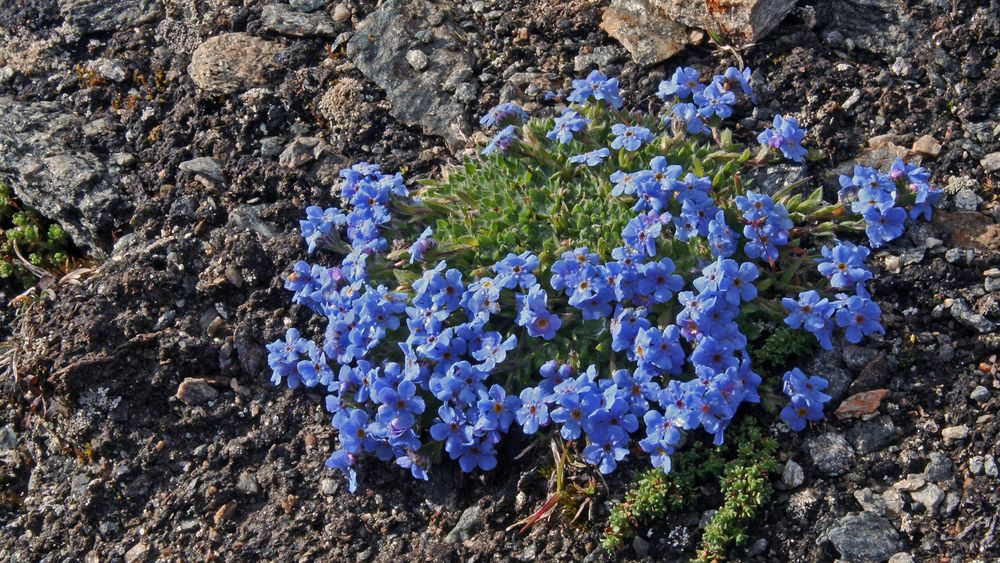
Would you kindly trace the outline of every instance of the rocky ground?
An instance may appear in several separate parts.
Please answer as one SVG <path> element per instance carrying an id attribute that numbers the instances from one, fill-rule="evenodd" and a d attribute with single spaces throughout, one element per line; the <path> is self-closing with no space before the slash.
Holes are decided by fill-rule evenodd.
<path id="1" fill-rule="evenodd" d="M 0 177 L 13 185 L 21 199 L 60 223 L 101 267 L 81 284 L 54 284 L 53 296 L 8 322 L 0 426 L 0 557 L 11 561 L 200 559 L 465 560 L 606 560 L 598 542 L 608 503 L 622 493 L 621 482 L 609 482 L 588 523 L 572 529 L 553 519 L 524 534 L 506 528 L 538 507 L 546 491 L 536 472 L 544 459 L 509 460 L 490 475 L 469 477 L 448 464 L 428 484 L 414 483 L 392 468 L 366 467 L 366 487 L 355 496 L 323 464 L 334 438 L 319 395 L 273 388 L 268 381 L 263 345 L 309 316 L 291 305 L 280 281 L 291 263 L 305 255 L 295 227 L 306 204 L 330 204 L 338 168 L 362 158 L 419 178 L 453 162 L 482 136 L 472 127 L 483 109 L 510 98 L 537 110 L 544 93 L 595 67 L 621 77 L 627 98 L 655 110 L 654 86 L 679 63 L 711 71 L 733 63 L 733 53 L 707 44 L 691 47 L 665 64 L 642 67 L 598 27 L 604 0 L 349 1 L 13 0 L 0 6 Z M 818 183 L 855 161 L 886 163 L 898 153 L 922 159 L 949 195 L 933 221 L 877 255 L 875 294 L 885 313 L 887 336 L 815 358 L 811 369 L 830 378 L 840 413 L 800 434 L 779 433 L 784 471 L 774 479 L 779 492 L 736 559 L 768 561 L 992 561 L 1000 558 L 998 448 L 1000 280 L 1000 210 L 994 197 L 1000 163 L 1000 6 L 997 1 L 833 0 L 801 4 L 767 37 L 741 53 L 758 77 L 759 108 L 740 125 L 755 131 L 776 112 L 795 114 L 828 164 L 773 174 L 808 174 Z M 620 554 L 629 558 L 681 559 L 696 546 L 700 513 L 680 514 Z"/>

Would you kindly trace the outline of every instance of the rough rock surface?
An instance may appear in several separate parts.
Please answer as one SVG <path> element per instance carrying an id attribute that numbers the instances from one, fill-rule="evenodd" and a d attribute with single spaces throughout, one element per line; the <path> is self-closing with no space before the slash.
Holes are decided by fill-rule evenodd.
<path id="1" fill-rule="evenodd" d="M 826 534 L 826 538 L 831 542 L 843 558 L 851 562 L 886 561 L 901 548 L 898 539 L 898 533 L 889 521 L 870 512 L 863 512 L 850 514 L 840 519 Z"/>
<path id="2" fill-rule="evenodd" d="M 58 102 L 23 103 L 0 95 L 0 179 L 7 179 L 21 200 L 47 217 L 60 222 L 73 241 L 99 257 L 104 257 L 111 247 L 112 233 L 118 225 L 118 218 L 129 206 L 118 185 L 116 172 L 110 169 L 106 161 L 88 148 L 99 144 L 96 137 L 107 134 L 108 123 L 102 122 L 90 128 L 86 119 L 74 114 Z"/>
<path id="3" fill-rule="evenodd" d="M 710 31 L 736 43 L 752 43 L 776 27 L 795 5 L 795 0 L 730 0 L 725 2 L 677 0 L 612 0 L 602 19 L 601 27 L 626 47 L 637 63 L 647 65 L 658 63 L 676 54 L 689 44 L 696 44 L 705 36 L 701 30 Z"/>
<path id="4" fill-rule="evenodd" d="M 442 6 L 418 0 L 388 0 L 361 23 L 348 44 L 348 56 L 361 72 L 385 90 L 392 107 L 391 114 L 404 122 L 422 125 L 425 132 L 442 136 L 453 149 L 463 146 L 470 128 L 462 104 L 455 99 L 461 86 L 475 88 L 469 56 L 464 47 L 454 36 L 455 30 L 449 16 Z M 417 47 L 423 47 L 428 59 L 426 69 L 418 71 L 409 64 L 406 54 Z"/>
<path id="5" fill-rule="evenodd" d="M 334 23 L 325 12 L 305 13 L 288 4 L 271 4 L 264 7 L 262 14 L 262 23 L 265 28 L 280 34 L 296 37 L 329 37 L 335 35 L 337 31 Z"/>
<path id="6" fill-rule="evenodd" d="M 197 47 L 192 55 L 188 71 L 192 79 L 198 87 L 208 91 L 226 94 L 267 83 L 267 70 L 274 67 L 274 57 L 282 49 L 279 44 L 241 33 L 228 33 L 209 38 Z"/>

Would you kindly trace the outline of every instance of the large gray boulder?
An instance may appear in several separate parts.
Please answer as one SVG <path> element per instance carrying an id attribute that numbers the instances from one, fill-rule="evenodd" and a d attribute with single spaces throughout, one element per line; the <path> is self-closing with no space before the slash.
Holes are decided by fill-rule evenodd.
<path id="1" fill-rule="evenodd" d="M 347 47 L 348 56 L 363 74 L 382 88 L 391 104 L 391 114 L 406 124 L 420 124 L 426 133 L 442 136 L 453 151 L 464 146 L 470 126 L 465 115 L 465 103 L 475 100 L 476 88 L 469 54 L 456 38 L 457 33 L 444 6 L 420 0 L 389 0 L 359 24 Z M 407 59 L 407 54 L 417 49 L 427 56 L 426 64 L 418 71 Z"/>
<path id="2" fill-rule="evenodd" d="M 86 149 L 87 140 L 84 131 L 94 134 L 103 134 L 100 126 L 88 125 L 83 118 L 68 112 L 61 104 L 54 102 L 24 103 L 0 96 L 0 179 L 10 184 L 18 198 L 27 205 L 37 210 L 45 217 L 61 224 L 74 243 L 98 258 L 104 258 L 111 247 L 114 228 L 127 218 L 128 204 L 119 187 L 119 179 L 116 169 L 108 167 L 105 159 Z"/>

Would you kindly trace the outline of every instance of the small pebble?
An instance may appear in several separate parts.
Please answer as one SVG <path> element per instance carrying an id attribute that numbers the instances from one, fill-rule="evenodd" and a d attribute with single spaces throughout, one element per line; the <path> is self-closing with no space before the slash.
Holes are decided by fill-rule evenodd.
<path id="1" fill-rule="evenodd" d="M 964 440 L 969 435 L 969 429 L 963 425 L 947 427 L 942 430 L 942 436 L 946 444 L 950 444 Z"/>
<path id="2" fill-rule="evenodd" d="M 411 66 L 413 68 L 418 71 L 422 71 L 427 68 L 429 60 L 426 54 L 419 50 L 414 49 L 407 52 L 406 57 L 407 61 Z"/>
<path id="3" fill-rule="evenodd" d="M 351 11 L 349 7 L 344 3 L 340 3 L 335 6 L 333 13 L 333 18 L 335 22 L 340 23 L 347 21 L 352 16 Z"/>
<path id="4" fill-rule="evenodd" d="M 985 387 L 979 384 L 970 394 L 970 398 L 974 401 L 982 403 L 987 401 L 990 395 L 990 391 Z"/>

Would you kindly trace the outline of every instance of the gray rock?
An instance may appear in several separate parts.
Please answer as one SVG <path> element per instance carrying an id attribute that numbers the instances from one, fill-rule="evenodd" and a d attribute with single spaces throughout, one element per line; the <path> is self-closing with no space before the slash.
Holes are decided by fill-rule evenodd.
<path id="1" fill-rule="evenodd" d="M 207 39 L 194 50 L 188 70 L 189 75 L 198 87 L 207 91 L 225 94 L 247 89 L 267 83 L 267 72 L 276 66 L 274 58 L 282 49 L 281 45 L 242 33 L 227 33 Z"/>
<path id="2" fill-rule="evenodd" d="M 326 0 L 289 0 L 289 4 L 294 8 L 304 13 L 310 13 L 324 6 Z"/>
<path id="3" fill-rule="evenodd" d="M 120 182 L 117 172 L 107 169 L 106 159 L 81 148 L 85 142 L 81 136 L 86 123 L 82 118 L 71 113 L 58 102 L 27 103 L 0 96 L 0 178 L 10 184 L 18 198 L 26 205 L 39 211 L 42 216 L 59 223 L 74 242 L 98 259 L 105 259 L 111 248 L 111 238 L 120 220 L 128 215 L 129 205 L 119 188 Z"/>
<path id="4" fill-rule="evenodd" d="M 968 437 L 969 431 L 968 427 L 964 425 L 959 425 L 957 426 L 947 427 L 942 430 L 942 436 L 946 444 L 950 444 L 962 441 L 963 440 Z"/>
<path id="5" fill-rule="evenodd" d="M 910 495 L 913 501 L 923 506 L 927 513 L 931 515 L 935 514 L 938 508 L 945 498 L 945 494 L 943 490 L 933 483 L 927 483 L 921 488 L 911 492 Z"/>
<path id="6" fill-rule="evenodd" d="M 982 403 L 987 401 L 990 395 L 990 391 L 985 387 L 981 385 L 976 386 L 970 394 L 970 398 L 974 401 Z"/>
<path id="7" fill-rule="evenodd" d="M 984 466 L 984 461 L 982 456 L 974 456 L 969 459 L 968 464 L 968 470 L 971 474 L 976 475 L 982 473 Z"/>
<path id="8" fill-rule="evenodd" d="M 846 345 L 843 350 L 843 358 L 848 367 L 854 370 L 861 370 L 871 362 L 878 356 L 878 351 L 870 348 L 852 345 Z"/>
<path id="9" fill-rule="evenodd" d="M 646 557 L 649 553 L 650 543 L 639 536 L 637 534 L 633 539 L 632 545 L 637 557 L 641 559 Z"/>
<path id="10" fill-rule="evenodd" d="M 809 445 L 809 452 L 813 462 L 822 473 L 829 476 L 837 476 L 846 473 L 854 462 L 854 454 L 847 440 L 841 435 L 834 433 L 825 433 L 811 441 Z"/>
<path id="11" fill-rule="evenodd" d="M 257 495 L 260 491 L 260 484 L 256 477 L 250 471 L 245 471 L 240 474 L 237 481 L 236 488 L 243 493 L 250 495 Z"/>
<path id="12" fill-rule="evenodd" d="M 324 150 L 324 145 L 321 139 L 314 137 L 298 137 L 288 144 L 279 157 L 279 164 L 286 168 L 292 169 L 300 167 L 311 162 L 320 156 Z"/>
<path id="13" fill-rule="evenodd" d="M 613 0 L 602 16 L 601 28 L 618 41 L 628 50 L 635 62 L 644 65 L 652 65 L 667 59 L 681 51 L 689 44 L 701 40 L 703 34 L 690 29 L 686 26 L 672 20 L 657 6 L 658 0 Z"/>
<path id="14" fill-rule="evenodd" d="M 805 479 L 804 471 L 802 467 L 793 460 L 789 460 L 785 465 L 782 474 L 782 483 L 789 489 L 793 489 L 801 485 Z"/>
<path id="15" fill-rule="evenodd" d="M 261 21 L 264 28 L 279 34 L 296 37 L 334 37 L 337 33 L 337 29 L 332 19 L 325 12 L 305 13 L 287 4 L 271 4 L 264 7 L 261 14 Z"/>
<path id="16" fill-rule="evenodd" d="M 71 495 L 78 498 L 84 496 L 87 492 L 91 480 L 89 476 L 83 473 L 74 475 L 71 479 L 70 486 Z"/>
<path id="17" fill-rule="evenodd" d="M 751 168 L 746 177 L 752 185 L 752 189 L 772 195 L 792 184 L 796 183 L 807 176 L 805 166 L 791 163 L 780 163 L 762 167 Z M 801 193 L 801 189 L 792 193 Z"/>
<path id="18" fill-rule="evenodd" d="M 986 278 L 984 284 L 984 288 L 987 292 L 991 292 L 1000 291 L 1000 276 L 990 276 Z"/>
<path id="19" fill-rule="evenodd" d="M 445 17 L 444 7 L 422 0 L 387 0 L 380 8 L 367 16 L 357 27 L 347 46 L 348 56 L 361 72 L 384 90 L 392 106 L 390 114 L 408 124 L 420 124 L 426 133 L 442 136 L 454 152 L 464 147 L 470 127 L 465 115 L 464 105 L 455 100 L 453 94 L 460 84 L 475 84 L 469 55 L 464 44 L 457 40 L 450 19 Z M 406 59 L 406 53 L 419 47 L 428 56 L 428 67 L 421 72 L 403 70 L 410 66 Z M 428 41 L 422 43 L 414 36 L 419 32 L 427 32 Z M 440 23 L 431 25 L 432 20 Z"/>
<path id="20" fill-rule="evenodd" d="M 998 466 L 995 457 L 988 454 L 984 456 L 983 467 L 983 473 L 987 476 L 995 478 L 1000 475 L 1000 471 L 998 471 Z"/>
<path id="21" fill-rule="evenodd" d="M 831 402 L 835 403 L 844 398 L 852 382 L 852 376 L 845 367 L 840 354 L 834 350 L 818 352 L 810 363 L 808 373 L 824 377 L 829 383 L 825 393 L 831 396 Z"/>
<path id="22" fill-rule="evenodd" d="M 859 422 L 850 428 L 847 433 L 847 439 L 852 445 L 855 451 L 861 454 L 869 454 L 883 449 L 891 444 L 895 439 L 897 429 L 892 422 L 891 418 L 883 415 L 872 420 Z"/>
<path id="23" fill-rule="evenodd" d="M 574 57 L 574 71 L 578 73 L 585 74 L 594 68 L 605 69 L 611 64 L 621 60 L 627 55 L 626 51 L 620 47 L 611 45 L 609 46 L 601 46 L 595 47 L 590 53 L 580 53 Z"/>
<path id="24" fill-rule="evenodd" d="M 954 195 L 954 204 L 957 209 L 963 211 L 976 211 L 983 200 L 972 190 L 968 189 L 963 189 Z"/>
<path id="25" fill-rule="evenodd" d="M 924 470 L 924 474 L 930 481 L 938 483 L 950 480 L 953 476 L 954 470 L 954 464 L 950 458 L 945 454 L 941 452 L 931 452 L 929 456 L 929 461 Z"/>
<path id="26" fill-rule="evenodd" d="M 980 161 L 981 165 L 986 169 L 990 171 L 995 171 L 1000 170 L 1000 152 L 994 152 L 984 156 Z"/>
<path id="27" fill-rule="evenodd" d="M 220 393 L 203 378 L 185 378 L 180 384 L 176 393 L 176 397 L 189 406 L 201 405 L 217 398 Z"/>
<path id="28" fill-rule="evenodd" d="M 123 82 L 127 77 L 127 73 L 124 67 L 120 61 L 104 58 L 99 58 L 88 63 L 87 68 L 93 72 L 106 79 L 115 82 Z"/>
<path id="29" fill-rule="evenodd" d="M 429 61 L 427 55 L 418 49 L 412 49 L 406 53 L 406 60 L 414 70 L 421 71 L 427 68 Z"/>
<path id="30" fill-rule="evenodd" d="M 699 42 L 704 35 L 700 31 L 692 35 L 691 30 L 713 30 L 735 43 L 751 43 L 763 36 L 780 23 L 795 5 L 794 0 L 731 0 L 721 10 L 710 3 L 692 2 L 685 0 L 613 0 L 603 16 L 601 26 L 604 30 L 617 39 L 629 50 L 636 62 L 645 65 L 654 64 L 670 57 L 688 44 Z"/>
<path id="31" fill-rule="evenodd" d="M 834 4 L 815 4 L 817 20 L 823 22 L 827 34 L 836 34 L 846 39 L 848 50 L 855 47 L 885 56 L 891 60 L 897 57 L 906 57 L 916 49 L 915 38 L 926 31 L 915 19 L 908 17 L 909 13 L 904 0 L 845 0 Z"/>
<path id="32" fill-rule="evenodd" d="M 961 501 L 961 495 L 953 490 L 946 493 L 945 499 L 940 511 L 941 515 L 948 516 L 952 515 L 957 509 Z"/>
<path id="33" fill-rule="evenodd" d="M 477 505 L 473 505 L 463 512 L 454 528 L 448 533 L 445 539 L 445 543 L 458 543 L 469 539 L 482 527 L 481 516 L 481 508 Z"/>
<path id="34" fill-rule="evenodd" d="M 17 436 L 12 425 L 6 425 L 0 428 L 0 452 L 4 452 L 12 450 L 17 447 Z"/>
<path id="35" fill-rule="evenodd" d="M 901 546 L 897 532 L 888 520 L 871 512 L 863 512 L 849 514 L 841 518 L 820 537 L 818 541 L 827 540 L 831 542 L 843 558 L 849 561 L 884 561 L 900 550 Z"/>
<path id="36" fill-rule="evenodd" d="M 209 157 L 199 157 L 179 163 L 180 170 L 212 181 L 218 183 L 225 183 L 226 178 L 218 161 Z"/>
<path id="37" fill-rule="evenodd" d="M 142 563 L 148 560 L 152 550 L 150 546 L 142 541 L 136 544 L 126 552 L 124 557 L 125 563 Z"/>
<path id="38" fill-rule="evenodd" d="M 59 7 L 60 13 L 68 24 L 78 28 L 85 33 L 104 32 L 114 32 L 153 22 L 162 17 L 163 13 L 160 2 L 156 0 L 59 0 Z"/>
<path id="39" fill-rule="evenodd" d="M 963 299 L 956 299 L 952 305 L 951 309 L 951 313 L 954 318 L 962 324 L 977 331 L 982 334 L 991 333 L 995 328 L 995 324 L 981 315 L 972 311 Z"/>
<path id="40" fill-rule="evenodd" d="M 854 491 L 853 495 L 864 511 L 874 513 L 878 515 L 885 515 L 889 509 L 886 500 L 880 495 L 874 494 L 870 488 L 866 487 L 862 489 Z"/>
<path id="41" fill-rule="evenodd" d="M 347 21 L 351 16 L 351 11 L 349 7 L 344 3 L 339 3 L 334 7 L 333 17 L 334 21 L 340 23 Z"/>
<path id="42" fill-rule="evenodd" d="M 747 550 L 747 557 L 755 557 L 764 553 L 768 546 L 768 540 L 765 538 L 760 538 L 755 541 L 751 545 Z"/>
<path id="43" fill-rule="evenodd" d="M 900 552 L 895 554 L 889 558 L 888 563 L 914 563 L 913 557 L 908 553 L 904 552 Z"/>
<path id="44" fill-rule="evenodd" d="M 322 493 L 329 496 L 335 495 L 339 489 L 339 483 L 337 480 L 330 478 L 325 478 L 320 481 L 320 488 Z"/>

